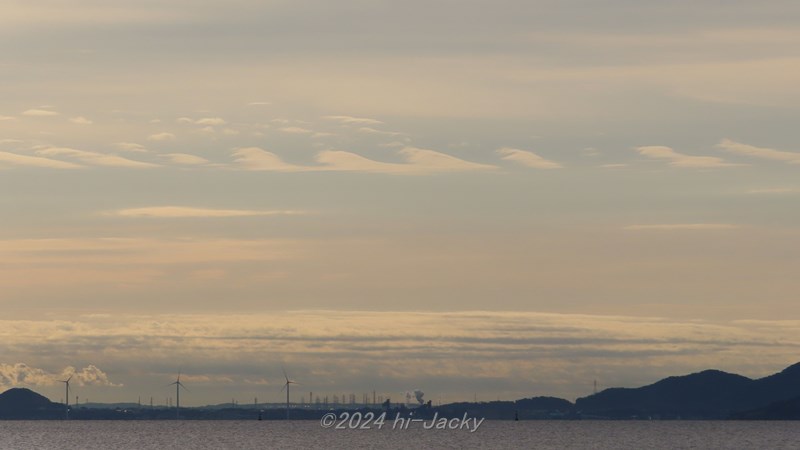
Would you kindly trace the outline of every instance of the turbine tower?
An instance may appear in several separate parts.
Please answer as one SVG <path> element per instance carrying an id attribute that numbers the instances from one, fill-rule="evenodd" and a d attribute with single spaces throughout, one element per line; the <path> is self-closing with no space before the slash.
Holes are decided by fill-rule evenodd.
<path id="1" fill-rule="evenodd" d="M 286 389 L 286 419 L 289 420 L 290 402 L 290 384 L 299 384 L 294 381 L 289 379 L 286 373 L 285 368 L 283 371 L 285 379 L 286 380 L 282 390 Z"/>
<path id="2" fill-rule="evenodd" d="M 59 382 L 65 383 L 66 394 L 65 397 L 65 420 L 69 420 L 69 383 L 72 377 L 72 375 L 71 375 L 65 380 L 59 380 Z"/>
<path id="3" fill-rule="evenodd" d="M 179 419 L 180 398 L 179 394 L 180 392 L 180 388 L 182 388 L 188 391 L 188 389 L 181 383 L 180 378 L 180 370 L 177 377 L 177 379 L 175 382 L 168 384 L 171 385 L 175 385 L 176 389 L 176 420 Z"/>

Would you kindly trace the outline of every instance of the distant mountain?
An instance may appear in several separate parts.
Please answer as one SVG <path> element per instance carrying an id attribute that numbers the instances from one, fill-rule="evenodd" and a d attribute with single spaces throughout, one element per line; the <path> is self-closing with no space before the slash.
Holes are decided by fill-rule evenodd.
<path id="1" fill-rule="evenodd" d="M 539 396 L 541 397 L 526 398 L 515 401 L 515 407 L 520 410 L 533 411 L 556 411 L 567 412 L 573 409 L 574 405 L 567 400 L 555 397 Z"/>
<path id="2" fill-rule="evenodd" d="M 698 418 L 725 418 L 738 411 L 751 410 L 800 395 L 800 362 L 776 374 L 755 380 L 743 376 L 715 370 L 710 370 L 683 376 L 670 377 L 650 385 L 638 388 L 611 388 L 590 396 L 577 399 L 575 405 L 577 410 L 583 414 L 622 418 L 627 417 Z"/>
<path id="3" fill-rule="evenodd" d="M 765 407 L 732 414 L 731 418 L 739 420 L 800 420 L 800 397 L 796 397 L 791 399 L 773 403 Z"/>
<path id="4" fill-rule="evenodd" d="M 570 416 L 574 408 L 572 403 L 564 399 L 553 397 L 534 397 L 512 401 L 470 402 L 451 403 L 435 407 L 431 410 L 450 417 L 461 416 L 465 413 L 473 417 L 481 417 L 494 420 L 510 420 L 516 417 L 521 420 L 534 419 L 563 418 Z"/>
<path id="5" fill-rule="evenodd" d="M 44 416 L 48 417 L 53 416 L 63 411 L 63 405 L 51 402 L 49 399 L 29 389 L 23 388 L 12 388 L 0 394 L 0 418 L 28 418 Z"/>

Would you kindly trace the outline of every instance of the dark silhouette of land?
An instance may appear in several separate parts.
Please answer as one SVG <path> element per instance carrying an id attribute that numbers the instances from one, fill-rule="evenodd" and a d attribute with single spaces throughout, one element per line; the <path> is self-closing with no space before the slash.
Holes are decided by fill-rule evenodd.
<path id="1" fill-rule="evenodd" d="M 45 397 L 29 389 L 23 388 L 12 388 L 0 394 L 0 419 L 54 419 L 64 417 L 65 408 L 63 404 L 54 403 Z"/>
<path id="2" fill-rule="evenodd" d="M 739 375 L 716 370 L 708 370 L 687 375 L 669 377 L 649 385 L 636 388 L 610 388 L 589 396 L 577 399 L 575 403 L 555 397 L 534 397 L 514 401 L 464 402 L 433 406 L 430 402 L 413 406 L 385 404 L 356 408 L 325 408 L 293 405 L 290 417 L 295 420 L 316 419 L 331 411 L 373 413 L 387 412 L 389 418 L 412 415 L 416 418 L 449 417 L 476 417 L 499 420 L 572 419 L 765 419 L 800 420 L 800 362 L 778 373 L 759 379 L 752 379 Z M 53 402 L 29 389 L 15 388 L 0 394 L 0 419 L 64 419 L 65 405 Z M 142 406 L 135 403 L 120 404 L 99 404 L 70 406 L 69 419 L 74 420 L 100 419 L 175 420 L 175 408 Z M 191 420 L 256 420 L 286 420 L 286 409 L 277 407 L 261 408 L 254 405 L 211 405 L 204 407 L 181 408 L 180 418 Z"/>
<path id="3" fill-rule="evenodd" d="M 743 376 L 715 370 L 710 370 L 683 376 L 670 377 L 650 385 L 638 388 L 611 388 L 590 396 L 577 399 L 575 405 L 576 409 L 586 414 L 612 418 L 640 417 L 693 419 L 728 418 L 734 413 L 764 407 L 770 404 L 800 396 L 800 363 L 791 366 L 778 373 L 759 379 L 754 380 Z"/>

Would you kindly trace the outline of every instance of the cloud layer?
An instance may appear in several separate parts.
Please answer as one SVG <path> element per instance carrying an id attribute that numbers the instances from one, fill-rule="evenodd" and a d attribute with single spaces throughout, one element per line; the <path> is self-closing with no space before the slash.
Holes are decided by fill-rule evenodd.
<path id="1" fill-rule="evenodd" d="M 545 394 L 561 395 L 571 398 L 589 393 L 592 387 L 585 380 L 598 379 L 602 387 L 643 385 L 661 377 L 714 367 L 757 377 L 796 362 L 795 346 L 800 325 L 797 321 L 678 321 L 665 318 L 483 311 L 449 312 L 383 312 L 310 310 L 238 315 L 167 315 L 163 316 L 89 315 L 66 320 L 2 321 L 0 349 L 7 358 L 30 352 L 32 361 L 60 355 L 59 360 L 91 358 L 115 369 L 110 375 L 90 365 L 80 371 L 69 367 L 55 374 L 21 364 L 0 364 L 0 385 L 55 386 L 56 380 L 74 372 L 78 382 L 88 386 L 129 386 L 136 377 L 140 396 L 157 394 L 183 363 L 183 372 L 193 384 L 187 403 L 215 402 L 215 395 L 252 395 L 253 386 L 260 386 L 259 399 L 278 401 L 282 365 L 309 390 L 321 393 L 360 392 L 373 389 L 390 396 L 413 383 L 435 397 L 443 393 L 451 400 L 470 398 L 474 389 L 494 392 L 506 399 Z"/>

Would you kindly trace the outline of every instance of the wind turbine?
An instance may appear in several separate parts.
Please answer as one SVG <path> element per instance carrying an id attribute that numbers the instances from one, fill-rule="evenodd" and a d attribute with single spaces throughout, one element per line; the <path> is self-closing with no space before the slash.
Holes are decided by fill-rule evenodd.
<path id="1" fill-rule="evenodd" d="M 188 388 L 187 388 L 181 383 L 180 378 L 181 372 L 180 374 L 180 370 L 177 377 L 177 379 L 175 382 L 168 384 L 171 385 L 175 385 L 176 387 L 176 420 L 179 419 L 180 398 L 179 394 L 180 392 L 180 388 L 182 388 L 188 391 Z"/>
<path id="2" fill-rule="evenodd" d="M 286 417 L 288 421 L 289 419 L 290 397 L 290 384 L 299 384 L 294 381 L 289 379 L 286 373 L 285 369 L 283 369 L 283 373 L 286 380 L 282 390 L 286 389 Z"/>
<path id="3" fill-rule="evenodd" d="M 66 420 L 70 419 L 69 418 L 69 383 L 72 377 L 72 375 L 71 375 L 65 380 L 59 380 L 59 382 L 65 383 L 66 394 L 65 397 L 65 408 L 66 406 L 65 415 Z"/>

